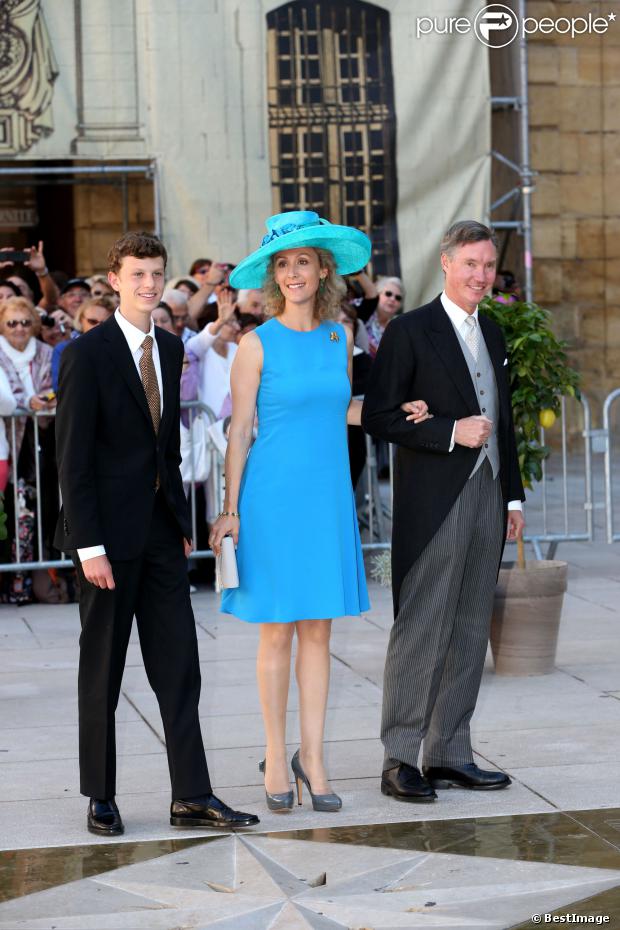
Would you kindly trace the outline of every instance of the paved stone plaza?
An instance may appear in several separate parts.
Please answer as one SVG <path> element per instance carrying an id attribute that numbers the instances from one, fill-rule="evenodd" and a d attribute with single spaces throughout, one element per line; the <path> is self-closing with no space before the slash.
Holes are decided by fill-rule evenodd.
<path id="1" fill-rule="evenodd" d="M 168 826 L 169 783 L 160 717 L 144 673 L 136 635 L 131 641 L 118 714 L 119 804 L 127 829 L 121 843 L 98 839 L 85 832 L 85 800 L 78 792 L 76 683 L 78 622 L 77 605 L 0 609 L 1 783 L 0 809 L 2 860 L 0 928 L 217 927 L 225 928 L 448 927 L 510 927 L 543 912 L 598 895 L 581 913 L 612 913 L 620 926 L 620 672 L 620 549 L 600 542 L 562 544 L 557 555 L 570 563 L 556 669 L 547 677 L 497 678 L 489 655 L 474 723 L 477 762 L 508 770 L 514 782 L 510 790 L 490 793 L 442 792 L 437 803 L 420 807 L 387 799 L 378 792 L 382 750 L 378 738 L 383 662 L 391 619 L 390 592 L 371 584 L 372 611 L 361 619 L 335 620 L 332 643 L 333 673 L 327 729 L 327 757 L 333 785 L 344 799 L 341 813 L 316 815 L 307 804 L 283 816 L 266 811 L 258 765 L 264 747 L 254 673 L 257 629 L 219 614 L 216 595 L 207 589 L 194 596 L 203 673 L 201 716 L 214 783 L 225 801 L 260 815 L 260 828 L 237 838 L 203 839 L 210 831 L 178 831 Z M 296 693 L 293 687 L 288 731 L 291 754 L 297 746 Z"/>

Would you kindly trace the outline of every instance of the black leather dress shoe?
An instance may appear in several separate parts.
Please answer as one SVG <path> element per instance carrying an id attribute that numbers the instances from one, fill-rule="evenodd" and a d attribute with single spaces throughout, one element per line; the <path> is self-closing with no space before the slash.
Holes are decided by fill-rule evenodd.
<path id="1" fill-rule="evenodd" d="M 87 815 L 87 828 L 91 833 L 104 836 L 109 836 L 124 834 L 124 828 L 118 808 L 114 799 L 103 800 L 90 798 Z"/>
<path id="2" fill-rule="evenodd" d="M 258 816 L 234 810 L 228 806 L 211 793 L 202 797 L 185 800 L 175 800 L 171 803 L 170 814 L 170 824 L 174 826 L 187 827 L 197 826 L 227 828 L 254 826 L 260 822 Z"/>
<path id="3" fill-rule="evenodd" d="M 401 763 L 395 767 L 383 771 L 381 782 L 381 793 L 405 802 L 426 803 L 436 800 L 437 796 L 433 788 L 417 768 L 405 763 Z"/>
<path id="4" fill-rule="evenodd" d="M 455 767 L 437 767 L 433 766 L 423 767 L 424 774 L 434 788 L 443 789 L 454 787 L 475 790 L 495 790 L 505 788 L 511 785 L 511 779 L 504 772 L 483 770 L 473 763 Z"/>

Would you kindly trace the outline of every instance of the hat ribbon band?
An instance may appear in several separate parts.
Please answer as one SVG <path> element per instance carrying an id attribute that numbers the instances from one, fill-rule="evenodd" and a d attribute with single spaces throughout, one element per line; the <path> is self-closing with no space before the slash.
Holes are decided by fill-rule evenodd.
<path id="1" fill-rule="evenodd" d="M 263 247 L 279 237 L 295 231 L 321 225 L 328 225 L 328 222 L 322 219 L 317 220 L 319 221 L 300 224 L 289 223 L 285 224 L 278 228 L 274 228 L 271 232 L 264 236 L 261 242 L 261 247 Z"/>

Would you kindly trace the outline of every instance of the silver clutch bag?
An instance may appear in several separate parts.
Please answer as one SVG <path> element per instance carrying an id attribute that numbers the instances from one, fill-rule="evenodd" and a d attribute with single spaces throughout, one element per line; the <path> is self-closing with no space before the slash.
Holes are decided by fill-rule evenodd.
<path id="1" fill-rule="evenodd" d="M 219 592 L 224 589 L 235 588 L 239 587 L 239 580 L 235 548 L 233 540 L 231 536 L 225 536 L 222 540 L 220 553 L 216 558 L 216 591 Z"/>

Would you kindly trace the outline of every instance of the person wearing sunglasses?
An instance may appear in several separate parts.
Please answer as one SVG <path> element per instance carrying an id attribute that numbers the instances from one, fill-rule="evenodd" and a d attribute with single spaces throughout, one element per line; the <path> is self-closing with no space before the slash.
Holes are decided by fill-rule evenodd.
<path id="1" fill-rule="evenodd" d="M 81 305 L 76 314 L 74 322 L 77 330 L 83 334 L 87 333 L 105 321 L 113 314 L 116 307 L 117 301 L 115 296 L 105 295 L 97 298 L 91 298 Z"/>
<path id="2" fill-rule="evenodd" d="M 78 307 L 73 323 L 74 328 L 66 339 L 55 346 L 52 358 L 52 380 L 54 392 L 58 392 L 58 383 L 60 363 L 62 354 L 70 342 L 104 322 L 113 314 L 116 306 L 116 298 L 107 295 L 89 298 Z"/>
<path id="3" fill-rule="evenodd" d="M 189 276 L 195 278 L 199 283 L 199 285 L 203 283 L 204 279 L 208 273 L 213 263 L 211 259 L 207 258 L 198 258 L 193 261 L 189 269 Z"/>
<path id="4" fill-rule="evenodd" d="M 6 373 L 19 407 L 40 410 L 48 409 L 54 402 L 42 398 L 51 390 L 51 360 L 52 350 L 37 338 L 40 333 L 40 322 L 39 315 L 30 301 L 23 297 L 12 297 L 0 304 L 0 365 Z M 19 432 L 19 440 L 23 436 L 24 424 Z"/>
<path id="5" fill-rule="evenodd" d="M 51 371 L 52 349 L 38 338 L 41 326 L 39 314 L 30 300 L 22 296 L 8 298 L 0 303 L 0 365 L 6 376 L 17 408 L 33 411 L 50 410 L 56 405 L 52 390 Z M 20 555 L 23 561 L 34 557 L 35 521 L 31 514 L 36 512 L 36 447 L 33 420 L 32 416 L 18 416 L 15 421 L 15 448 L 10 451 L 9 458 L 14 454 L 20 492 L 18 496 L 23 502 L 18 512 Z M 52 488 L 52 497 L 48 499 L 54 511 L 53 489 L 58 486 L 54 463 L 54 437 L 53 422 L 48 418 L 40 418 L 38 439 L 41 486 Z M 12 603 L 29 603 L 33 598 L 31 576 L 25 573 L 13 573 L 4 581 L 5 592 Z M 7 525 L 10 538 L 6 544 L 7 557 L 14 560 L 16 553 L 13 539 L 15 530 L 14 489 L 10 483 L 4 498 L 8 516 Z M 43 511 L 43 544 L 48 542 L 50 529 L 46 507 Z M 12 461 L 9 467 L 9 478 L 12 482 Z"/>
<path id="6" fill-rule="evenodd" d="M 402 282 L 398 277 L 387 277 L 380 279 L 377 283 L 378 298 L 376 309 L 369 318 L 366 324 L 369 346 L 369 353 L 373 359 L 377 352 L 379 344 L 387 326 L 395 315 L 402 312 L 405 294 Z"/>
<path id="7" fill-rule="evenodd" d="M 105 297 L 105 296 L 114 298 L 114 292 L 105 275 L 101 274 L 95 274 L 86 279 L 86 280 L 90 287 L 90 295 L 92 298 Z"/>

